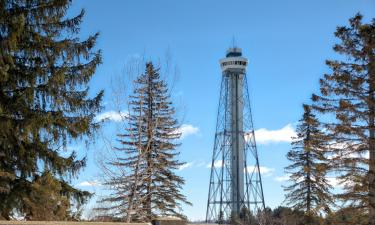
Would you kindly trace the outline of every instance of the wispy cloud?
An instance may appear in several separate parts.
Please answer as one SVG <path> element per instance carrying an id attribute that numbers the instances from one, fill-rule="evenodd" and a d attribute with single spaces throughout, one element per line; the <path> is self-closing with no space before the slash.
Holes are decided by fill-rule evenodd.
<path id="1" fill-rule="evenodd" d="M 180 166 L 178 170 L 182 171 L 182 170 L 192 167 L 194 164 L 194 162 L 189 162 L 187 163 L 186 163 Z"/>
<path id="2" fill-rule="evenodd" d="M 101 186 L 100 182 L 97 180 L 93 180 L 95 181 L 84 181 L 78 184 L 78 186 L 87 187 Z"/>
<path id="3" fill-rule="evenodd" d="M 181 139 L 185 138 L 185 137 L 199 133 L 199 128 L 194 126 L 190 124 L 182 124 L 178 131 L 179 132 L 181 132 Z"/>
<path id="4" fill-rule="evenodd" d="M 200 160 L 196 162 L 196 167 L 205 167 L 207 163 L 205 160 Z"/>
<path id="5" fill-rule="evenodd" d="M 350 181 L 343 181 L 336 177 L 327 177 L 328 183 L 334 187 L 335 188 L 342 188 L 346 185 L 354 185 L 354 182 Z"/>
<path id="6" fill-rule="evenodd" d="M 341 184 L 339 180 L 335 177 L 328 177 L 327 179 L 329 184 L 336 188 L 340 188 L 344 186 L 344 184 Z"/>
<path id="7" fill-rule="evenodd" d="M 260 174 L 264 175 L 265 176 L 271 176 L 272 174 L 275 170 L 275 169 L 263 166 L 259 166 L 259 170 Z M 247 168 L 247 172 L 250 173 L 251 173 L 257 170 L 256 166 L 248 166 Z"/>
<path id="8" fill-rule="evenodd" d="M 255 131 L 255 136 L 257 143 L 262 144 L 274 143 L 283 142 L 290 142 L 292 141 L 292 137 L 296 137 L 296 133 L 292 125 L 293 124 L 289 124 L 278 130 L 269 130 L 265 128 L 262 128 Z"/>
<path id="9" fill-rule="evenodd" d="M 221 160 L 216 160 L 214 163 L 214 167 L 217 168 L 221 168 L 223 164 L 222 162 L 224 161 Z M 210 164 L 209 164 L 205 167 L 210 168 L 211 168 L 212 164 L 211 162 Z"/>
<path id="10" fill-rule="evenodd" d="M 95 118 L 95 122 L 96 120 L 97 122 L 109 120 L 109 121 L 120 122 L 127 118 L 129 114 L 127 111 L 108 111 L 97 115 Z"/>
<path id="11" fill-rule="evenodd" d="M 339 143 L 331 143 L 329 146 L 330 150 L 335 151 L 345 150 L 339 153 L 337 152 L 332 154 L 327 157 L 328 159 L 333 160 L 338 157 L 340 158 L 363 159 L 369 159 L 369 151 L 359 151 L 361 144 L 352 142 L 343 142 Z M 345 151 L 348 149 L 350 149 L 350 151 Z"/>
<path id="12" fill-rule="evenodd" d="M 259 168 L 260 174 L 261 174 L 267 177 L 272 175 L 272 173 L 276 170 L 273 168 L 266 167 L 264 166 L 260 166 Z M 245 172 L 251 173 L 257 170 L 258 169 L 254 166 L 247 166 L 247 169 L 244 169 Z M 217 168 L 221 168 L 223 165 L 222 160 L 218 160 L 214 162 L 214 167 Z M 207 168 L 211 168 L 211 163 L 206 166 Z"/>
<path id="13" fill-rule="evenodd" d="M 179 169 L 180 171 L 183 170 L 190 168 L 198 168 L 205 167 L 207 163 L 207 162 L 201 159 L 199 159 L 189 162 L 186 163 L 181 166 L 180 167 Z"/>
<path id="14" fill-rule="evenodd" d="M 334 187 L 335 188 L 343 188 L 346 183 L 347 185 L 347 182 L 342 183 L 337 177 L 328 177 L 326 178 L 328 182 L 328 183 Z M 285 174 L 286 175 L 278 176 L 277 176 L 273 179 L 279 182 L 283 182 L 288 181 L 290 180 L 290 176 Z M 303 179 L 299 179 L 300 182 Z"/>
<path id="15" fill-rule="evenodd" d="M 285 175 L 281 176 L 276 176 L 275 179 L 276 181 L 281 182 L 288 181 L 290 179 L 289 175 Z"/>

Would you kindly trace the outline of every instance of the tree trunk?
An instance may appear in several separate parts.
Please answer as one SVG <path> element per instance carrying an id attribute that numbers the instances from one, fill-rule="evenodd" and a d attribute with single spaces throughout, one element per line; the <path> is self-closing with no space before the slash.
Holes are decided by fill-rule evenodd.
<path id="1" fill-rule="evenodd" d="M 151 222 L 152 216 L 152 178 L 153 170 L 152 155 L 154 150 L 153 147 L 153 135 L 154 137 L 153 130 L 153 122 L 154 124 L 153 117 L 153 101 L 152 82 L 152 78 L 151 74 L 149 74 L 148 79 L 148 91 L 147 95 L 148 107 L 149 111 L 148 112 L 147 125 L 148 123 L 147 132 L 148 132 L 147 137 L 148 141 L 147 156 L 147 160 L 148 174 L 149 178 L 148 178 L 146 202 L 146 207 L 147 217 Z"/>
<path id="2" fill-rule="evenodd" d="M 308 149 L 304 149 L 307 150 L 305 157 L 306 157 L 306 167 L 307 167 L 309 171 L 307 171 L 307 177 L 306 177 L 308 184 L 307 196 L 306 203 L 306 211 L 310 216 L 311 206 L 311 179 L 310 172 L 311 168 L 310 161 L 310 140 L 310 127 L 308 124 L 306 138 L 307 143 L 305 144 L 305 148 L 306 148 L 306 144 Z"/>
<path id="3" fill-rule="evenodd" d="M 374 103 L 375 97 L 374 98 L 375 82 L 375 63 L 371 57 L 372 62 L 369 65 L 369 75 L 370 77 L 369 92 L 370 103 L 369 108 L 369 185 L 369 220 L 369 224 L 375 225 L 375 107 Z"/>
<path id="4" fill-rule="evenodd" d="M 134 183 L 132 188 L 131 193 L 129 197 L 129 202 L 127 215 L 126 220 L 127 224 L 128 223 L 132 222 L 132 218 L 134 207 L 134 200 L 136 196 L 137 198 L 136 194 L 138 190 L 139 186 L 138 187 L 139 177 L 139 173 L 138 175 L 139 169 L 139 164 L 141 159 L 139 154 L 138 156 L 135 170 L 134 179 Z"/>
<path id="5" fill-rule="evenodd" d="M 152 183 L 152 170 L 151 172 L 152 163 L 150 162 L 151 158 L 151 156 L 148 156 L 149 161 L 148 161 L 147 165 L 149 168 L 148 177 L 149 175 L 148 186 L 147 185 L 146 207 L 147 217 L 149 221 L 147 222 L 150 222 L 152 218 L 152 210 L 151 206 L 152 200 L 152 191 L 151 187 Z M 151 155 L 150 153 L 149 155 Z"/>

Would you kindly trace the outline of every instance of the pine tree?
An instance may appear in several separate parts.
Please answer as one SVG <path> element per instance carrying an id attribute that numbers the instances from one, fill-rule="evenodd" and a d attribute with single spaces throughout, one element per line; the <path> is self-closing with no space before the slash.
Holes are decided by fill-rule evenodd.
<path id="1" fill-rule="evenodd" d="M 331 187 L 326 178 L 328 166 L 327 164 L 324 150 L 327 143 L 324 134 L 320 131 L 319 122 L 315 116 L 311 111 L 310 106 L 304 104 L 304 114 L 297 127 L 297 136 L 292 143 L 293 148 L 287 153 L 287 157 L 291 162 L 291 164 L 285 168 L 290 175 L 291 184 L 285 188 L 286 193 L 286 201 L 294 208 L 292 209 L 303 210 L 306 214 L 306 224 L 310 224 L 309 218 L 313 218 L 319 211 L 328 209 L 330 204 L 332 201 L 330 191 Z"/>
<path id="2" fill-rule="evenodd" d="M 342 200 L 353 208 L 360 210 L 365 210 L 370 216 L 369 220 L 371 224 L 375 224 L 375 18 L 368 24 L 362 24 L 362 15 L 358 14 L 350 19 L 350 26 L 347 27 L 343 26 L 336 29 L 335 36 L 342 41 L 334 46 L 333 50 L 343 56 L 340 60 L 327 60 L 326 63 L 332 71 L 330 74 L 325 74 L 320 81 L 320 94 L 311 96 L 314 102 L 314 108 L 326 115 L 329 120 L 324 124 L 333 144 L 336 144 L 331 147 L 334 157 L 332 162 L 335 162 L 335 170 L 339 173 L 341 182 L 345 185 L 343 193 L 337 196 Z"/>
<path id="3" fill-rule="evenodd" d="M 44 221 L 48 221 L 65 220 L 69 218 L 67 214 L 69 207 L 69 202 L 68 197 L 61 194 L 62 190 L 62 186 L 58 180 L 54 178 L 50 172 L 46 171 L 41 176 L 37 175 L 33 181 L 31 185 L 30 193 L 23 198 L 24 204 L 24 210 L 26 214 L 26 220 Z"/>
<path id="4" fill-rule="evenodd" d="M 101 61 L 101 52 L 93 50 L 98 34 L 93 35 L 82 41 L 77 38 L 80 24 L 84 15 L 84 11 L 72 18 L 66 17 L 71 0 L 1 0 L 0 6 L 0 138 L 0 213 L 3 218 L 10 219 L 12 212 L 16 210 L 22 211 L 25 203 L 24 199 L 28 198 L 33 184 L 33 178 L 47 170 L 61 178 L 62 193 L 70 193 L 74 200 L 82 201 L 88 194 L 72 187 L 68 182 L 68 178 L 76 175 L 85 164 L 85 159 L 78 159 L 76 152 L 72 152 L 70 156 L 66 157 L 61 156 L 61 151 L 66 150 L 66 146 L 69 140 L 92 136 L 98 125 L 93 122 L 94 115 L 100 108 L 102 92 L 91 98 L 88 95 L 88 83 Z"/>
<path id="5" fill-rule="evenodd" d="M 157 215 L 170 215 L 182 217 L 179 211 L 182 203 L 190 204 L 180 192 L 184 181 L 180 176 L 176 175 L 174 171 L 184 164 L 177 160 L 178 153 L 176 149 L 179 145 L 177 141 L 181 135 L 179 128 L 178 122 L 174 117 L 175 111 L 169 96 L 166 82 L 160 78 L 159 69 L 155 69 L 152 63 L 147 63 L 145 73 L 139 76 L 135 81 L 135 88 L 134 93 L 130 98 L 129 126 L 124 134 L 118 135 L 121 146 L 115 149 L 119 156 L 115 162 L 110 162 L 111 165 L 119 168 L 125 172 L 105 183 L 116 190 L 111 197 L 103 199 L 102 202 L 111 202 L 112 206 L 106 208 L 115 211 L 116 215 L 123 215 L 127 222 L 136 221 L 149 221 Z"/>
<path id="6" fill-rule="evenodd" d="M 145 142 L 147 137 L 144 128 L 144 121 L 142 117 L 142 111 L 134 108 L 134 112 L 138 115 L 129 114 L 126 119 L 129 123 L 129 126 L 125 128 L 126 133 L 117 135 L 121 147 L 113 147 L 113 149 L 116 153 L 114 159 L 109 159 L 106 166 L 101 168 L 105 170 L 105 174 L 110 174 L 110 178 L 103 183 L 113 191 L 110 196 L 102 198 L 97 202 L 103 206 L 95 208 L 102 216 L 108 216 L 116 220 L 131 222 L 142 222 L 148 220 L 143 204 L 145 200 L 146 174 L 147 165 L 145 159 L 145 149 L 148 143 Z M 139 99 L 139 105 L 143 105 L 143 99 Z M 110 168 L 114 166 L 114 170 Z"/>
<path id="7" fill-rule="evenodd" d="M 333 212 L 328 214 L 325 219 L 325 224 L 330 225 L 366 225 L 368 224 L 367 215 L 362 213 L 359 213 L 358 210 L 350 208 L 351 207 L 345 207 Z"/>

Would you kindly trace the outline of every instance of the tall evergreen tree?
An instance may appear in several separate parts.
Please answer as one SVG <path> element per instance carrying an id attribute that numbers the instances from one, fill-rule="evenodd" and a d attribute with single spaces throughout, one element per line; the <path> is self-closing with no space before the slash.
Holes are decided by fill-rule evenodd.
<path id="1" fill-rule="evenodd" d="M 319 122 L 311 111 L 310 106 L 304 104 L 304 114 L 297 127 L 297 136 L 292 143 L 293 148 L 288 152 L 287 157 L 292 163 L 286 167 L 286 172 L 290 174 L 290 178 L 291 184 L 285 188 L 286 193 L 286 201 L 295 209 L 304 211 L 306 214 L 306 224 L 315 224 L 310 219 L 320 211 L 329 209 L 329 206 L 332 201 L 330 191 L 331 187 L 326 178 L 327 169 L 328 169 L 324 150 L 327 144 L 325 136 L 321 131 L 319 126 Z"/>
<path id="2" fill-rule="evenodd" d="M 23 198 L 24 203 L 24 207 L 25 217 L 27 220 L 46 221 L 53 221 L 64 220 L 68 219 L 67 212 L 69 208 L 69 201 L 68 197 L 61 194 L 62 190 L 62 186 L 58 180 L 54 178 L 52 174 L 47 171 L 40 176 L 36 176 L 31 185 L 31 190 L 29 194 Z"/>
<path id="3" fill-rule="evenodd" d="M 119 175 L 114 177 L 106 184 L 116 189 L 115 193 L 111 197 L 103 199 L 106 202 L 112 202 L 112 206 L 107 209 L 114 210 L 118 214 L 122 213 L 128 222 L 133 221 L 149 221 L 157 215 L 165 215 L 182 216 L 179 211 L 182 203 L 190 204 L 180 192 L 184 181 L 180 176 L 176 175 L 174 171 L 184 164 L 177 160 L 178 153 L 176 149 L 179 145 L 177 142 L 181 135 L 178 123 L 174 117 L 175 111 L 168 92 L 168 88 L 166 82 L 160 78 L 159 69 L 155 69 L 152 63 L 147 63 L 145 73 L 139 76 L 135 81 L 135 88 L 134 93 L 130 98 L 130 111 L 128 121 L 129 125 L 125 133 L 118 135 L 121 146 L 115 149 L 120 152 L 116 162 L 110 162 L 111 165 L 121 168 L 120 170 L 125 172 Z"/>
<path id="4" fill-rule="evenodd" d="M 74 151 L 67 157 L 61 156 L 60 152 L 64 150 L 69 140 L 93 135 L 97 127 L 93 120 L 95 114 L 100 108 L 102 91 L 92 98 L 88 97 L 88 83 L 101 61 L 101 52 L 93 50 L 98 34 L 93 35 L 82 41 L 77 38 L 80 24 L 84 15 L 84 11 L 72 18 L 67 18 L 67 11 L 71 3 L 71 0 L 0 0 L 0 139 L 0 213 L 3 218 L 10 219 L 13 210 L 23 210 L 26 199 L 32 191 L 33 178 L 47 170 L 59 177 L 62 191 L 80 202 L 88 193 L 73 188 L 68 182 L 68 178 L 75 175 L 85 164 L 85 159 L 78 159 Z"/>
<path id="5" fill-rule="evenodd" d="M 314 102 L 314 108 L 327 115 L 329 119 L 325 124 L 329 136 L 335 144 L 332 148 L 336 170 L 339 172 L 342 183 L 345 184 L 343 193 L 339 195 L 340 199 L 349 204 L 353 208 L 364 210 L 370 215 L 369 224 L 375 224 L 375 18 L 368 24 L 362 24 L 362 15 L 358 14 L 349 20 L 350 24 L 348 27 L 342 26 L 337 28 L 335 35 L 341 42 L 335 45 L 333 49 L 342 56 L 341 60 L 327 60 L 326 63 L 332 71 L 330 74 L 325 74 L 320 81 L 320 94 L 311 96 Z"/>
<path id="6" fill-rule="evenodd" d="M 125 127 L 125 133 L 117 134 L 119 146 L 112 149 L 115 153 L 113 158 L 107 158 L 106 165 L 101 167 L 106 175 L 104 184 L 114 192 L 98 201 L 99 205 L 95 210 L 99 212 L 99 215 L 109 217 L 113 220 L 117 220 L 129 222 L 142 222 L 148 220 L 147 213 L 143 206 L 146 199 L 145 197 L 147 177 L 146 174 L 147 166 L 145 158 L 146 149 L 149 144 L 146 133 L 145 126 L 145 121 L 142 116 L 144 112 L 134 105 L 133 110 L 123 119 L 128 123 Z M 135 104 L 140 106 L 144 104 L 144 99 L 140 98 L 136 103 L 131 101 L 131 105 Z"/>

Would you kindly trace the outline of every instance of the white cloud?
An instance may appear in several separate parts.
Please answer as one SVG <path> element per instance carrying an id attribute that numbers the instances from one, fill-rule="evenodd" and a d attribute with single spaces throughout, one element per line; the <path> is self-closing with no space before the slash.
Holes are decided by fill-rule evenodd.
<path id="1" fill-rule="evenodd" d="M 179 171 L 192 167 L 194 164 L 194 162 L 189 162 L 187 163 L 186 163 L 180 166 L 178 170 L 181 170 Z"/>
<path id="2" fill-rule="evenodd" d="M 196 163 L 196 167 L 202 167 L 206 166 L 207 162 L 206 164 L 206 161 L 201 160 Z"/>
<path id="3" fill-rule="evenodd" d="M 197 160 L 193 160 L 195 161 L 188 162 L 180 166 L 178 170 L 184 170 L 188 168 L 193 168 L 191 167 L 198 168 L 205 167 L 207 163 L 206 161 L 199 159 Z"/>
<path id="4" fill-rule="evenodd" d="M 223 163 L 222 164 L 222 160 L 216 160 L 214 163 L 214 167 L 217 168 L 221 168 Z M 207 165 L 207 168 L 211 168 L 212 163 L 211 163 Z"/>
<path id="5" fill-rule="evenodd" d="M 199 132 L 199 128 L 189 124 L 182 124 L 178 131 L 179 132 L 181 132 L 181 139 L 182 139 L 190 135 L 193 135 L 198 133 Z"/>
<path id="6" fill-rule="evenodd" d="M 276 176 L 275 179 L 276 181 L 281 182 L 288 181 L 290 179 L 289 175 L 285 175 L 281 176 Z"/>
<path id="7" fill-rule="evenodd" d="M 275 169 L 263 166 L 259 166 L 260 175 L 261 174 L 265 176 L 269 176 L 273 174 L 272 173 L 276 170 Z M 254 166 L 248 166 L 247 168 L 247 172 L 249 173 L 253 173 L 251 172 L 256 171 L 256 167 Z"/>
<path id="8" fill-rule="evenodd" d="M 100 182 L 97 180 L 93 180 L 95 181 L 84 181 L 78 184 L 78 186 L 83 186 L 90 187 L 97 186 L 101 186 Z"/>
<path id="9" fill-rule="evenodd" d="M 268 176 L 272 175 L 272 174 L 275 170 L 275 169 L 263 166 L 261 166 L 260 165 L 259 170 L 262 175 Z M 217 168 L 221 168 L 223 165 L 222 160 L 216 160 L 214 163 L 214 167 Z M 256 170 L 255 166 L 247 166 L 247 169 L 248 173 L 252 173 L 255 169 Z M 211 163 L 206 166 L 207 168 L 211 168 Z M 243 170 L 246 172 L 246 169 Z"/>
<path id="10" fill-rule="evenodd" d="M 352 181 L 341 181 L 339 178 L 335 177 L 327 177 L 328 183 L 334 187 L 335 188 L 344 188 L 346 184 L 347 185 L 352 185 L 356 184 Z"/>
<path id="11" fill-rule="evenodd" d="M 340 180 L 336 177 L 328 177 L 326 178 L 329 184 L 331 185 L 335 188 L 343 188 L 345 184 L 345 181 L 344 183 L 340 183 Z M 288 175 L 284 175 L 282 176 L 276 176 L 275 179 L 276 181 L 281 182 L 288 181 L 290 180 L 290 176 Z M 300 182 L 303 179 L 299 179 Z"/>
<path id="12" fill-rule="evenodd" d="M 270 130 L 263 128 L 256 130 L 255 133 L 256 142 L 260 144 L 267 144 L 273 142 L 277 142 L 275 143 L 282 142 L 290 142 L 292 141 L 292 137 L 296 137 L 297 136 L 292 124 L 289 124 L 278 130 Z"/>
<path id="13" fill-rule="evenodd" d="M 100 114 L 95 117 L 95 121 L 99 122 L 102 121 L 108 120 L 116 122 L 120 122 L 127 118 L 129 114 L 127 111 L 108 111 Z"/>
<path id="14" fill-rule="evenodd" d="M 340 183 L 339 179 L 335 177 L 327 177 L 328 183 L 334 187 L 335 188 L 343 188 L 345 184 L 346 183 Z"/>
<path id="15" fill-rule="evenodd" d="M 344 183 L 340 183 L 340 180 L 336 177 L 328 177 L 326 178 L 328 182 L 328 183 L 334 187 L 335 188 L 343 188 L 345 184 L 345 181 Z M 290 176 L 288 175 L 283 175 L 281 176 L 276 176 L 275 179 L 276 181 L 281 182 L 288 181 L 290 180 Z"/>
<path id="16" fill-rule="evenodd" d="M 327 158 L 331 160 L 337 158 L 335 157 L 346 158 L 350 158 L 365 159 L 369 159 L 369 151 L 362 151 L 360 152 L 356 150 L 359 149 L 360 145 L 359 143 L 349 142 L 342 142 L 340 143 L 331 143 L 329 146 L 330 150 L 334 151 L 338 151 L 328 156 Z M 340 153 L 340 150 L 344 150 L 342 151 Z M 347 150 L 349 151 L 344 151 Z"/>

